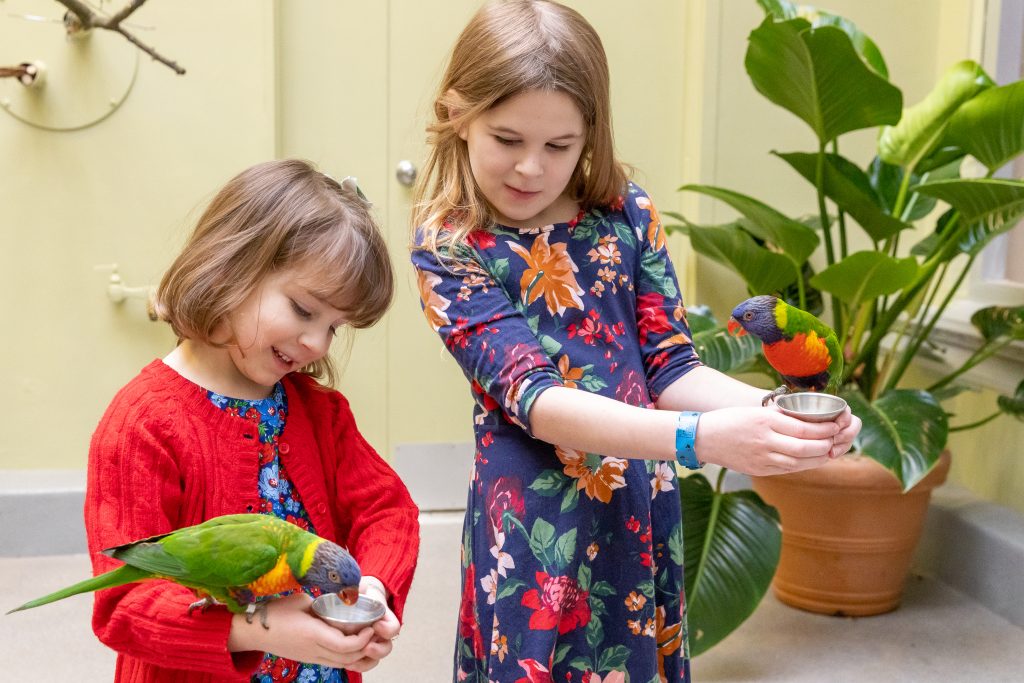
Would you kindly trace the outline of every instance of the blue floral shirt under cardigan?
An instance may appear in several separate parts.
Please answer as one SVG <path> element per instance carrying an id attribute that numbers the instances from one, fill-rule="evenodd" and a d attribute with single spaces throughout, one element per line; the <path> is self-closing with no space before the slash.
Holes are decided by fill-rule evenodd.
<path id="1" fill-rule="evenodd" d="M 240 418 L 257 422 L 260 447 L 258 487 L 262 505 L 261 513 L 273 515 L 292 523 L 312 533 L 316 533 L 298 492 L 291 483 L 279 457 L 278 439 L 284 427 L 287 415 L 286 393 L 280 381 L 275 386 L 270 396 L 265 399 L 251 400 L 230 398 L 208 391 L 208 398 L 218 407 Z M 318 665 L 306 664 L 267 654 L 251 679 L 251 683 L 272 683 L 283 682 L 306 683 L 344 683 L 348 680 L 344 671 Z"/>

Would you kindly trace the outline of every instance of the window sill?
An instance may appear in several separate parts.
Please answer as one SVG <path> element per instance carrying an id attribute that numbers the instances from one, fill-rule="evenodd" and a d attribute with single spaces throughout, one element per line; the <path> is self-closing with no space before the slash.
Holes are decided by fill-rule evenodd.
<path id="1" fill-rule="evenodd" d="M 945 357 L 941 359 L 920 358 L 918 364 L 923 368 L 944 375 L 963 364 L 982 344 L 982 337 L 969 321 L 972 314 L 979 309 L 993 304 L 967 299 L 952 302 L 930 335 L 930 340 L 938 347 L 937 352 Z M 1024 376 L 1024 342 L 1014 342 L 1002 349 L 996 354 L 964 374 L 958 379 L 973 388 L 993 390 L 1003 394 L 1013 395 Z"/>

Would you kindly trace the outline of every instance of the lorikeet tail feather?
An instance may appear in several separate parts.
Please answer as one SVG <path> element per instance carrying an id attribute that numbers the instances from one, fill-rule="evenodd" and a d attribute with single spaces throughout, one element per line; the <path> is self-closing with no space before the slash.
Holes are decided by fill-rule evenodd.
<path id="1" fill-rule="evenodd" d="M 7 612 L 7 614 L 36 607 L 57 601 L 74 595 L 112 587 L 134 582 L 153 577 L 152 573 L 126 565 L 114 570 L 80 582 L 50 594 L 30 601 Z"/>

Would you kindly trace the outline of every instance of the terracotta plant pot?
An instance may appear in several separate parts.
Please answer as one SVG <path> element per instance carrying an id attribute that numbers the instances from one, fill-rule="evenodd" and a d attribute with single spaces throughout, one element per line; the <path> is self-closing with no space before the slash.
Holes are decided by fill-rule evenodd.
<path id="1" fill-rule="evenodd" d="M 934 470 L 906 494 L 902 493 L 896 479 L 878 463 L 866 457 L 841 458 L 815 470 L 771 477 L 753 477 L 753 488 L 765 501 L 779 510 L 783 529 L 781 559 L 772 584 L 776 598 L 789 605 L 812 612 L 833 615 L 864 616 L 885 613 L 899 606 L 914 550 L 920 537 L 932 489 L 945 481 L 950 464 L 949 452 L 944 452 Z"/>

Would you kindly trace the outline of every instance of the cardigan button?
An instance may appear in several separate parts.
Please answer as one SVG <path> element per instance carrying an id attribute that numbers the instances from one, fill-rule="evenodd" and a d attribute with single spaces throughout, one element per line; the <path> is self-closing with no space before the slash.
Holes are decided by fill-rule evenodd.
<path id="1" fill-rule="evenodd" d="M 250 513 L 253 512 L 254 508 L 255 507 L 251 504 L 250 504 L 246 506 L 246 511 Z"/>
<path id="2" fill-rule="evenodd" d="M 279 446 L 279 451 L 281 454 L 285 454 L 289 453 L 290 449 L 290 447 L 288 443 L 280 443 Z"/>
<path id="3" fill-rule="evenodd" d="M 317 505 L 317 511 L 322 514 L 326 513 L 327 507 L 325 503 L 322 502 Z"/>

